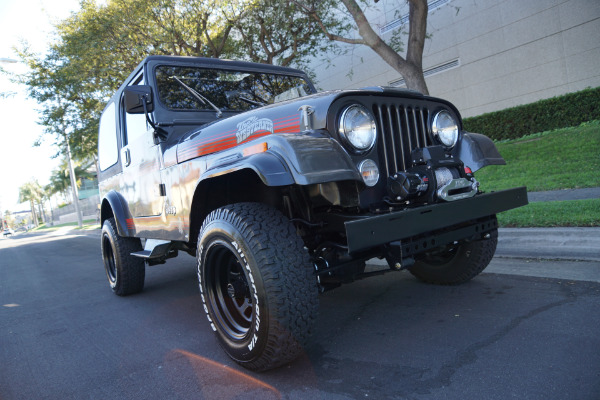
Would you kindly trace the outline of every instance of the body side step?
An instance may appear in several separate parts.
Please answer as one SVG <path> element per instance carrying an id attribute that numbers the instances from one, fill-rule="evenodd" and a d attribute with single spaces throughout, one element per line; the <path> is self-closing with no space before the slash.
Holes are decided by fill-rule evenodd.
<path id="1" fill-rule="evenodd" d="M 131 255 L 142 258 L 148 260 L 157 258 L 166 257 L 171 247 L 171 241 L 167 241 L 155 239 L 147 239 L 144 248 L 144 250 L 136 252 L 131 253 Z"/>

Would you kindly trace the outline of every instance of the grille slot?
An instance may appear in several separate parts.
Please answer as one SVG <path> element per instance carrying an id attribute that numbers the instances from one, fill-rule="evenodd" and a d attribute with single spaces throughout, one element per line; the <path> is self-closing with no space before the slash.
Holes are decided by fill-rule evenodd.
<path id="1" fill-rule="evenodd" d="M 431 145 L 428 133 L 427 123 L 429 114 L 428 109 L 423 107 L 406 106 L 391 104 L 374 104 L 373 111 L 378 125 L 378 129 L 380 133 L 378 138 L 380 158 L 384 163 L 387 176 L 392 175 L 397 172 L 406 170 L 411 164 L 410 154 L 413 149 Z"/>

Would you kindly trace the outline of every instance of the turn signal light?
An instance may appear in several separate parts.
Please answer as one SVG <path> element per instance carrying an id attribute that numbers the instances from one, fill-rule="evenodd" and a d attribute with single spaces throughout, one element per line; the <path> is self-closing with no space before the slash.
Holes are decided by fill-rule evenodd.
<path id="1" fill-rule="evenodd" d="M 246 157 L 250 155 L 266 152 L 268 149 L 268 144 L 265 142 L 251 146 L 247 147 L 248 148 L 243 149 L 243 156 Z"/>

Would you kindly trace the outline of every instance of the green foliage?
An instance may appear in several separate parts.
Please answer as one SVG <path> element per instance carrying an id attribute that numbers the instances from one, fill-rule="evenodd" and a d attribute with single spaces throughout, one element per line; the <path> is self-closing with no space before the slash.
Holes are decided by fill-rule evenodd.
<path id="1" fill-rule="evenodd" d="M 537 227 L 578 226 L 585 227 L 600 226 L 600 199 L 589 199 L 585 200 L 542 202 L 530 203 L 529 205 L 498 214 L 498 220 L 501 227 Z"/>
<path id="2" fill-rule="evenodd" d="M 53 170 L 50 179 L 50 183 L 43 188 L 49 197 L 50 196 L 59 193 L 66 199 L 68 195 L 71 184 L 70 178 L 70 174 L 67 162 L 63 161 L 57 169 Z M 76 179 L 77 187 L 81 187 L 83 180 L 88 179 L 94 179 L 95 175 L 89 172 L 91 165 L 89 163 L 84 166 L 75 166 L 74 169 Z"/>
<path id="3" fill-rule="evenodd" d="M 600 121 L 593 121 L 576 127 L 568 128 L 526 136 L 520 139 L 496 143 L 498 149 L 508 165 L 498 166 L 489 166 L 477 171 L 476 176 L 482 185 L 482 189 L 487 191 L 505 189 L 517 186 L 527 186 L 529 191 L 538 191 L 573 188 L 594 187 L 600 186 Z"/>
<path id="4" fill-rule="evenodd" d="M 36 179 L 26 183 L 19 188 L 19 202 L 23 202 L 28 201 L 36 203 L 40 202 L 44 196 L 44 191 Z"/>
<path id="5" fill-rule="evenodd" d="M 33 180 L 26 183 L 19 188 L 19 202 L 24 202 L 28 201 L 30 203 L 32 218 L 36 226 L 39 224 L 38 217 L 36 210 L 36 203 L 39 207 L 46 195 L 43 189 L 37 181 L 38 180 Z"/>
<path id="6" fill-rule="evenodd" d="M 44 55 L 32 54 L 25 45 L 19 49 L 20 58 L 30 67 L 30 72 L 19 77 L 18 81 L 28 87 L 29 95 L 41 105 L 39 123 L 45 127 L 45 134 L 36 144 L 51 136 L 61 155 L 65 153 L 65 143 L 68 139 L 75 160 L 91 159 L 96 156 L 98 124 L 105 103 L 143 58 L 149 55 L 174 55 L 242 59 L 258 62 L 284 65 L 307 66 L 303 61 L 308 56 L 325 50 L 332 44 L 324 38 L 313 20 L 299 11 L 299 5 L 283 0 L 161 0 L 150 2 L 143 0 L 111 0 L 105 1 L 81 0 L 81 9 L 56 25 L 56 38 Z M 308 0 L 307 4 L 327 15 L 322 21 L 332 31 L 343 32 L 345 26 L 335 13 L 326 12 L 335 5 L 335 0 Z"/>
<path id="7" fill-rule="evenodd" d="M 19 49 L 20 58 L 29 66 L 29 72 L 18 77 L 18 82 L 27 86 L 28 94 L 40 104 L 40 119 L 38 123 L 44 127 L 44 135 L 34 144 L 39 146 L 44 138 L 51 137 L 55 146 L 59 148 L 58 154 L 65 154 L 66 143 L 69 139 L 75 158 L 91 158 L 95 156 L 97 145 L 96 139 L 98 123 L 97 119 L 102 108 L 102 101 L 85 92 L 87 84 L 81 77 L 81 66 L 78 62 L 65 58 L 57 46 L 52 46 L 43 59 L 26 48 Z"/>
<path id="8" fill-rule="evenodd" d="M 561 128 L 575 126 L 587 121 L 600 119 L 600 87 L 593 88 L 520 106 L 465 119 L 464 126 L 467 131 L 482 133 L 495 140 L 515 139 L 536 132 L 541 132 Z"/>
<path id="9" fill-rule="evenodd" d="M 243 16 L 236 19 L 228 18 L 239 41 L 235 45 L 242 57 L 254 62 L 287 66 L 294 66 L 309 70 L 310 57 L 321 53 L 326 53 L 334 48 L 334 43 L 324 38 L 319 23 L 312 16 L 306 12 L 307 7 L 313 13 L 318 13 L 323 15 L 320 21 L 325 29 L 339 34 L 347 32 L 351 26 L 343 21 L 334 10 L 337 5 L 334 0 L 307 0 L 300 3 L 284 0 L 257 0 L 246 4 L 243 9 Z"/>

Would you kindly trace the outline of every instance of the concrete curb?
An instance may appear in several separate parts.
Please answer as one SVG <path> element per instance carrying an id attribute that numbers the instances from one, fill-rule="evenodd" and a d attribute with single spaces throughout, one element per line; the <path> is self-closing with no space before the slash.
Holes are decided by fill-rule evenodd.
<path id="1" fill-rule="evenodd" d="M 496 257 L 522 258 L 533 259 L 555 259 L 589 261 L 600 261 L 600 227 L 582 227 L 562 228 L 500 228 Z"/>

